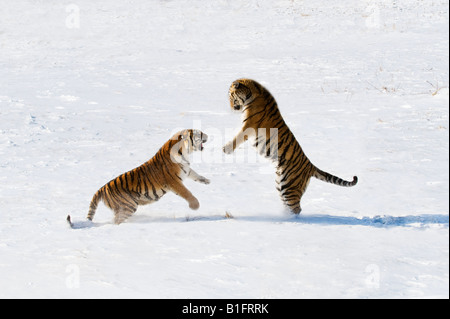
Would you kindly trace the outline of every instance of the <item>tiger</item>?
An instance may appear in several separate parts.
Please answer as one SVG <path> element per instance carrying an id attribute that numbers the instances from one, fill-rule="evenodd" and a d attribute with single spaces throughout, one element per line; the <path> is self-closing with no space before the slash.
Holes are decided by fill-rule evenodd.
<path id="1" fill-rule="evenodd" d="M 243 78 L 235 81 L 231 84 L 228 94 L 231 110 L 242 114 L 242 127 L 234 138 L 223 146 L 224 153 L 231 154 L 241 144 L 251 138 L 254 146 L 260 154 L 269 159 L 276 165 L 276 187 L 284 204 L 291 213 L 298 215 L 302 211 L 300 201 L 305 192 L 312 176 L 322 181 L 332 183 L 340 186 L 349 187 L 356 185 L 359 179 L 355 175 L 352 181 L 347 181 L 321 170 L 312 164 L 303 151 L 300 145 L 282 117 L 274 97 L 267 89 L 254 80 Z"/>
<path id="2" fill-rule="evenodd" d="M 209 184 L 210 180 L 200 175 L 190 167 L 189 156 L 193 151 L 203 151 L 203 144 L 208 140 L 208 136 L 200 130 L 188 129 L 176 133 L 162 146 L 152 158 L 140 166 L 113 179 L 98 190 L 94 195 L 90 203 L 87 219 L 92 222 L 99 202 L 101 201 L 114 212 L 114 224 L 121 224 L 135 212 L 139 205 L 146 205 L 157 201 L 170 191 L 183 198 L 187 201 L 191 209 L 196 210 L 200 207 L 198 199 L 184 186 L 183 181 L 186 177 L 204 184 Z M 67 219 L 72 227 L 69 215 Z"/>

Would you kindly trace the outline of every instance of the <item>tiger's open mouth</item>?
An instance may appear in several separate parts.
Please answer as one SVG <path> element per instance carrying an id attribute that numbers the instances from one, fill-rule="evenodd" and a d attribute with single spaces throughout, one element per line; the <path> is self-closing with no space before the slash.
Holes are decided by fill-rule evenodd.
<path id="1" fill-rule="evenodd" d="M 208 139 L 208 136 L 206 134 L 202 134 L 202 138 L 203 137 L 201 141 L 199 149 L 201 150 L 199 151 L 203 151 L 204 148 L 203 143 L 206 143 Z"/>

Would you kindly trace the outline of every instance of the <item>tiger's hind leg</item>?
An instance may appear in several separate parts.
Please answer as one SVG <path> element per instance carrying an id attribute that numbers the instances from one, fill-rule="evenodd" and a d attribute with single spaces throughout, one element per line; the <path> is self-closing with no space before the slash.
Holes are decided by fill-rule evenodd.
<path id="1" fill-rule="evenodd" d="M 287 208 L 290 212 L 296 215 L 299 215 L 302 209 L 301 210 L 300 202 L 304 192 L 302 191 L 297 187 L 290 187 L 278 186 L 277 189 L 279 192 L 282 201 Z"/>
<path id="2" fill-rule="evenodd" d="M 299 215 L 301 212 L 300 201 L 299 202 L 295 204 L 292 206 L 288 206 L 288 207 L 290 210 L 290 212 L 296 215 Z"/>
<path id="3" fill-rule="evenodd" d="M 129 207 L 125 208 L 122 207 L 115 210 L 114 211 L 114 223 L 116 224 L 120 224 L 126 220 L 131 216 L 133 215 L 133 214 L 137 209 L 137 207 L 132 207 L 134 208 Z"/>
<path id="4" fill-rule="evenodd" d="M 296 193 L 286 194 L 280 194 L 283 202 L 290 212 L 296 215 L 299 215 L 301 211 L 300 201 L 303 194 L 295 192 Z"/>
<path id="5" fill-rule="evenodd" d="M 299 174 L 286 174 L 280 169 L 277 170 L 277 188 L 280 194 L 281 199 L 290 212 L 294 214 L 299 215 L 302 209 L 300 205 L 301 199 L 306 190 L 310 180 L 311 176 L 310 170 L 306 168 Z M 289 166 L 286 170 L 290 170 Z"/>

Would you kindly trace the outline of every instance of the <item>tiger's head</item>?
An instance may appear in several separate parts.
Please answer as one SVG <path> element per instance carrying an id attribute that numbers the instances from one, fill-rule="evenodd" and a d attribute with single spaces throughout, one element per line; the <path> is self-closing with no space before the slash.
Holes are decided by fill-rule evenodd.
<path id="1" fill-rule="evenodd" d="M 260 91 L 259 87 L 261 87 L 256 81 L 249 79 L 239 79 L 233 82 L 229 89 L 229 97 L 230 105 L 233 111 L 239 112 L 243 111 L 245 106 L 250 103 L 258 96 Z"/>
<path id="2" fill-rule="evenodd" d="M 208 139 L 208 135 L 199 130 L 195 129 L 190 129 L 189 132 L 189 137 L 190 145 L 194 152 L 195 151 L 203 151 L 204 147 L 203 148 L 203 143 L 206 143 Z"/>
<path id="3" fill-rule="evenodd" d="M 183 152 L 187 150 L 187 153 L 191 153 L 194 151 L 202 151 L 204 148 L 202 144 L 208 141 L 208 135 L 199 130 L 195 129 L 186 129 L 175 134 L 173 139 L 177 140 L 179 145 Z"/>

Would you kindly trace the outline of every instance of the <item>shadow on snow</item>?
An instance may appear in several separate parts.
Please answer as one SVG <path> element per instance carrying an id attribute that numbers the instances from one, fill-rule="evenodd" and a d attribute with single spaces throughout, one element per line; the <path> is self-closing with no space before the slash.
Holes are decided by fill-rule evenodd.
<path id="1" fill-rule="evenodd" d="M 126 223 L 131 224 L 135 223 L 137 224 L 169 222 L 186 222 L 241 221 L 252 222 L 273 223 L 277 224 L 290 223 L 313 225 L 357 226 L 384 227 L 411 227 L 424 226 L 436 224 L 448 227 L 449 223 L 449 215 L 441 214 L 430 214 L 399 216 L 400 217 L 386 215 L 382 216 L 366 217 L 336 216 L 324 214 L 304 215 L 298 216 L 279 216 L 274 215 L 268 216 L 240 216 L 226 217 L 224 215 L 173 217 L 143 215 L 136 215 L 130 218 Z M 73 222 L 72 229 L 79 229 L 104 226 L 114 224 L 111 222 L 93 222 L 87 221 L 81 221 Z"/>
<path id="2" fill-rule="evenodd" d="M 330 225 L 345 225 L 366 226 L 379 227 L 402 226 L 412 226 L 418 224 L 423 226 L 431 224 L 440 224 L 448 227 L 449 221 L 449 215 L 439 214 L 424 214 L 420 215 L 396 216 L 383 215 L 385 216 L 364 217 L 360 218 L 356 217 L 344 216 L 320 215 L 308 215 L 297 217 L 299 223 L 309 224 Z"/>
<path id="3" fill-rule="evenodd" d="M 147 215 L 134 216 L 130 223 L 137 223 L 166 222 L 187 222 L 210 221 L 225 221 L 230 220 L 254 222 L 281 223 L 315 224 L 320 225 L 339 225 L 385 227 L 401 226 L 405 227 L 418 225 L 423 226 L 434 224 L 438 224 L 449 227 L 449 215 L 441 214 L 428 214 L 401 216 L 399 217 L 386 215 L 382 216 L 366 217 L 336 216 L 324 214 L 304 215 L 284 217 L 282 216 L 236 216 L 228 218 L 223 215 L 203 216 L 190 216 L 174 218 L 154 217 Z"/>

